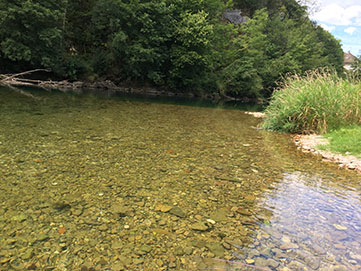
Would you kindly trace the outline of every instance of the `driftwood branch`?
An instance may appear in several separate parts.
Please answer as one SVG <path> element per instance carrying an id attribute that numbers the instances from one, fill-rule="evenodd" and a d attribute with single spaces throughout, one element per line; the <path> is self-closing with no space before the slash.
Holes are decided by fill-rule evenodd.
<path id="1" fill-rule="evenodd" d="M 115 84 L 110 81 L 106 81 L 100 82 L 89 83 L 78 81 L 74 82 L 70 82 L 66 80 L 60 81 L 45 80 L 45 81 L 41 80 L 37 80 L 25 78 L 22 76 L 37 72 L 42 71 L 50 72 L 50 70 L 44 69 L 37 69 L 23 72 L 15 74 L 0 74 L 0 85 L 9 86 L 24 86 L 39 87 L 47 90 L 56 89 L 62 91 L 75 90 L 84 89 L 82 88 L 91 89 L 103 89 L 120 90 Z"/>
<path id="2" fill-rule="evenodd" d="M 50 72 L 50 70 L 46 69 L 34 69 L 36 70 L 32 70 L 19 73 L 15 74 L 7 75 L 2 75 L 0 76 L 4 78 L 0 80 L 1 83 L 6 82 L 14 79 L 17 80 L 21 80 L 18 77 L 29 74 L 36 72 L 43 71 Z"/>

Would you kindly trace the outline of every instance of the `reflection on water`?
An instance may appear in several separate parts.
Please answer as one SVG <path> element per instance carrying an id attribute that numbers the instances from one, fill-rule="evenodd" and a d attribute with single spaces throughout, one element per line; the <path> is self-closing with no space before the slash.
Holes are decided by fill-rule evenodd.
<path id="1" fill-rule="evenodd" d="M 90 95 L 77 95 L 31 90 L 38 100 L 7 89 L 0 89 L 0 229 L 0 270 L 261 270 L 361 270 L 360 224 L 360 177 L 297 151 L 287 135 L 266 132 L 254 129 L 260 121 L 239 111 L 220 108 L 196 107 L 114 98 L 101 98 Z"/>

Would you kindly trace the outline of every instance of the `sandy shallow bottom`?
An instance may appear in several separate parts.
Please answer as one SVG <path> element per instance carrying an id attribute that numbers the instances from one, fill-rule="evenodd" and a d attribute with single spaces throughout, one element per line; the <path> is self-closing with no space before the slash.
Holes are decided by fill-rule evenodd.
<path id="1" fill-rule="evenodd" d="M 313 154 L 322 156 L 323 160 L 333 162 L 338 164 L 341 168 L 345 168 L 350 170 L 354 170 L 361 174 L 361 159 L 356 157 L 352 155 L 345 155 L 334 153 L 328 151 L 320 150 L 315 147 L 318 145 L 324 145 L 329 143 L 328 139 L 318 135 L 312 134 L 314 135 L 295 135 L 294 140 L 295 144 L 304 152 L 309 152 Z"/>

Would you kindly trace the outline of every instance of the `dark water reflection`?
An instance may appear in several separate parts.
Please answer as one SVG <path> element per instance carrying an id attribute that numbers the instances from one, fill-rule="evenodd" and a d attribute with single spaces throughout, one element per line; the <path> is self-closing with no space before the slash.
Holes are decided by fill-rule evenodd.
<path id="1" fill-rule="evenodd" d="M 337 168 L 296 150 L 289 136 L 257 130 L 258 120 L 238 110 L 225 109 L 220 106 L 206 107 L 177 105 L 169 102 L 155 103 L 154 99 L 147 101 L 116 97 L 111 98 L 34 90 L 26 90 L 33 98 L 9 89 L 0 89 L 0 211 L 0 270 L 42 270 L 167 270 L 361 270 L 361 240 L 360 176 Z"/>

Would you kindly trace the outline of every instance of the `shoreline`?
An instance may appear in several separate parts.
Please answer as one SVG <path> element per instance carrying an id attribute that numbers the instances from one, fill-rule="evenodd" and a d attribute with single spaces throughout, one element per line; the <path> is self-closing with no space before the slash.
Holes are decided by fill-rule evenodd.
<path id="1" fill-rule="evenodd" d="M 342 168 L 354 171 L 361 175 L 361 158 L 357 158 L 356 156 L 350 155 L 344 155 L 327 151 L 316 149 L 316 145 L 324 145 L 329 143 L 328 139 L 316 134 L 309 135 L 293 135 L 293 141 L 296 145 L 299 150 L 305 153 L 310 153 L 314 155 L 321 156 L 323 161 L 332 162 L 338 164 L 339 168 Z"/>
<path id="2" fill-rule="evenodd" d="M 319 145 L 324 145 L 329 143 L 328 139 L 316 134 L 306 135 L 297 134 L 292 136 L 293 143 L 297 146 L 297 149 L 305 153 L 310 153 L 316 156 L 321 156 L 323 161 L 330 162 L 338 164 L 339 168 L 342 168 L 354 171 L 361 175 L 361 158 L 351 155 L 344 155 L 337 153 L 329 152 L 331 151 L 320 150 L 316 148 Z M 260 112 L 245 112 L 245 113 L 253 116 L 260 119 L 265 118 L 265 114 Z"/>
<path id="3" fill-rule="evenodd" d="M 67 80 L 58 81 L 48 80 L 38 80 L 23 78 L 23 75 L 31 74 L 31 73 L 44 70 L 39 69 L 38 70 L 34 70 L 12 75 L 0 75 L 0 85 L 11 87 L 36 87 L 48 90 L 58 90 L 64 92 L 72 91 L 78 93 L 87 90 L 98 92 L 100 93 L 109 91 L 115 93 L 134 94 L 158 97 L 169 97 L 192 98 L 198 98 L 206 100 L 219 101 L 234 101 L 242 103 L 255 103 L 259 104 L 263 102 L 258 99 L 245 97 L 240 98 L 238 97 L 232 97 L 224 94 L 216 93 L 198 92 L 200 93 L 189 91 L 179 92 L 175 92 L 163 87 L 139 86 L 131 84 L 128 84 L 124 82 L 117 84 L 110 80 L 103 80 L 91 82 L 83 81 L 77 81 L 71 82 Z"/>

